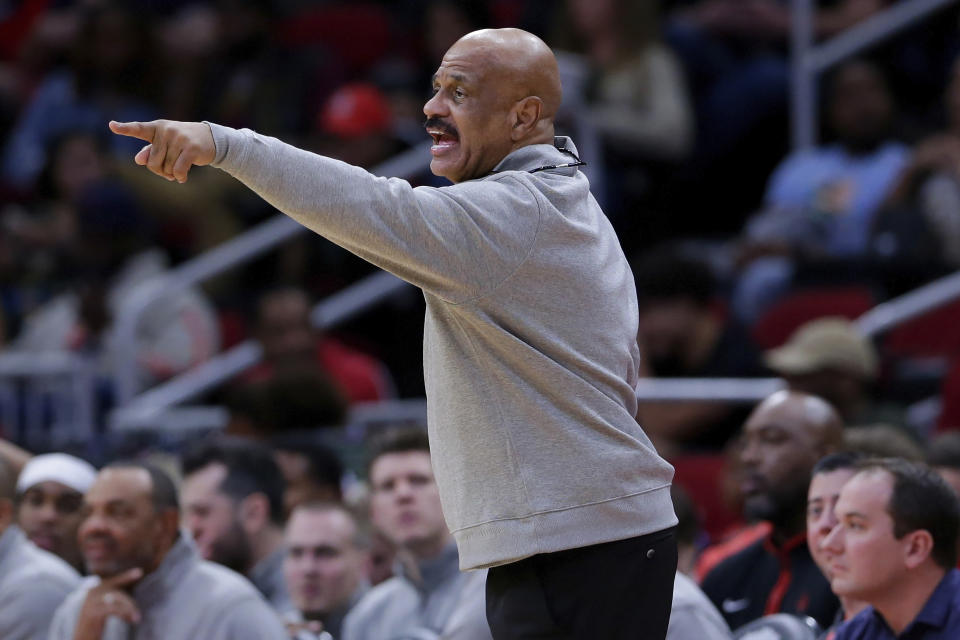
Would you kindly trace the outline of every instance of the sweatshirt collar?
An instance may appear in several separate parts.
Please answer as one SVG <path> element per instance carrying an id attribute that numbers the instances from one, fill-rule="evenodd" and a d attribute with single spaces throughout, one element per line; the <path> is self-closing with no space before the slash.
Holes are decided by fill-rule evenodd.
<path id="1" fill-rule="evenodd" d="M 134 598 L 138 605 L 148 609 L 153 607 L 162 600 L 180 584 L 185 573 L 195 564 L 199 561 L 199 554 L 189 535 L 181 531 L 176 541 L 164 557 L 157 569 L 143 578 L 133 589 Z"/>
<path id="2" fill-rule="evenodd" d="M 418 561 L 418 567 L 422 581 L 419 585 L 411 579 L 401 562 L 399 569 L 399 575 L 415 586 L 419 590 L 426 593 L 432 592 L 441 584 L 451 577 L 459 574 L 459 555 L 455 542 L 450 542 L 436 557 Z"/>
<path id="3" fill-rule="evenodd" d="M 505 157 L 495 166 L 492 173 L 497 173 L 507 171 L 529 171 L 548 166 L 564 164 L 575 162 L 579 158 L 579 154 L 572 140 L 565 136 L 555 136 L 553 145 L 545 144 L 527 145 L 512 152 Z M 576 170 L 575 166 L 556 170 L 567 172 L 571 176 Z"/>

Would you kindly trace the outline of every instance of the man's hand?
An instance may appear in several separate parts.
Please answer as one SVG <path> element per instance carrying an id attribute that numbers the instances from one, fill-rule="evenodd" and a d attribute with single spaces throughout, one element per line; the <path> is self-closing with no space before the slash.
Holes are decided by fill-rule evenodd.
<path id="1" fill-rule="evenodd" d="M 210 127 L 205 123 L 156 120 L 151 122 L 133 122 L 123 123 L 112 121 L 108 125 L 114 133 L 137 138 L 149 142 L 135 155 L 135 162 L 140 165 L 144 165 L 152 172 L 171 181 L 185 182 L 191 165 L 203 166 L 212 163 L 215 157 L 215 146 Z"/>
<path id="2" fill-rule="evenodd" d="M 143 571 L 139 568 L 132 568 L 120 574 L 104 580 L 97 586 L 89 590 L 80 612 L 74 634 L 74 640 L 101 640 L 108 617 L 115 616 L 130 624 L 137 624 L 140 620 L 140 613 L 135 601 L 125 589 L 143 577 Z"/>

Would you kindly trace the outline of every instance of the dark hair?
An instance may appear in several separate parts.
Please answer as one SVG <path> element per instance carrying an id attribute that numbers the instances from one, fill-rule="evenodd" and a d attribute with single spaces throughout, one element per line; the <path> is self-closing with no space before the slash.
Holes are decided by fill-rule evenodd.
<path id="1" fill-rule="evenodd" d="M 896 539 L 900 539 L 907 534 L 919 530 L 927 530 L 933 538 L 932 558 L 939 566 L 949 570 L 957 566 L 957 540 L 960 533 L 960 503 L 954 491 L 934 470 L 924 464 L 896 458 L 867 459 L 859 465 L 860 472 L 884 471 L 893 477 L 893 488 L 887 510 L 893 520 L 894 525 L 893 534 Z"/>
<path id="2" fill-rule="evenodd" d="M 929 465 L 935 467 L 945 467 L 955 469 L 960 469 L 960 433 L 954 432 L 948 432 L 935 437 L 928 445 L 926 457 Z"/>
<path id="3" fill-rule="evenodd" d="M 251 441 L 227 437 L 219 437 L 202 442 L 185 452 L 182 462 L 182 471 L 185 477 L 212 464 L 222 464 L 228 471 L 218 490 L 236 500 L 241 500 L 254 493 L 262 493 L 268 498 L 271 522 L 282 525 L 284 516 L 283 495 L 285 488 L 284 478 L 269 448 Z"/>
<path id="4" fill-rule="evenodd" d="M 420 428 L 412 427 L 403 427 L 390 430 L 373 439 L 370 445 L 367 466 L 367 476 L 369 477 L 373 465 L 377 459 L 384 455 L 395 453 L 418 452 L 430 453 L 429 441 L 426 431 Z"/>
<path id="5" fill-rule="evenodd" d="M 860 462 L 866 458 L 866 455 L 858 451 L 841 451 L 826 455 L 819 460 L 814 466 L 811 472 L 811 477 L 821 473 L 829 473 L 835 471 L 848 469 L 856 471 L 859 467 Z"/>
<path id="6" fill-rule="evenodd" d="M 661 248 L 648 253 L 633 262 L 633 270 L 640 305 L 650 302 L 677 299 L 688 299 L 700 306 L 707 306 L 714 295 L 714 279 L 707 265 L 700 261 L 686 256 L 675 250 L 668 248 Z"/>
<path id="7" fill-rule="evenodd" d="M 151 477 L 151 499 L 154 507 L 157 512 L 171 509 L 179 512 L 180 507 L 177 488 L 170 474 L 157 465 L 141 461 L 122 460 L 105 465 L 104 469 L 138 469 L 146 471 Z"/>
<path id="8" fill-rule="evenodd" d="M 0 457 L 0 499 L 4 499 L 13 500 L 15 496 L 15 490 L 17 474 L 10 463 Z"/>
<path id="9" fill-rule="evenodd" d="M 344 466 L 336 452 L 329 447 L 316 441 L 310 436 L 314 434 L 300 432 L 282 435 L 272 440 L 274 448 L 281 451 L 287 451 L 299 454 L 305 457 L 307 461 L 306 475 L 316 484 L 334 489 L 337 496 L 341 496 L 341 483 L 344 473 Z"/>

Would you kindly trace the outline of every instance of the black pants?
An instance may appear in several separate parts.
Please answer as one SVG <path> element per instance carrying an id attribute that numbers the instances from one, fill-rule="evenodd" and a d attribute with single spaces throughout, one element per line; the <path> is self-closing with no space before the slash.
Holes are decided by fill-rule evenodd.
<path id="1" fill-rule="evenodd" d="M 675 529 L 666 530 L 630 539 L 536 556 L 488 570 L 486 586 L 486 604 L 487 618 L 495 640 L 533 639 L 602 640 L 661 640 L 665 638 L 670 615 L 677 556 Z"/>

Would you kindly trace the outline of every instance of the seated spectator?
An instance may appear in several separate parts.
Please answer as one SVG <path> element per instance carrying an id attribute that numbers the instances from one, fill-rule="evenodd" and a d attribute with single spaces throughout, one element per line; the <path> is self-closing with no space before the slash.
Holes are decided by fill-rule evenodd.
<path id="1" fill-rule="evenodd" d="M 763 212 L 748 224 L 741 257 L 743 267 L 734 294 L 734 312 L 746 324 L 752 324 L 769 305 L 788 289 L 798 270 L 822 267 L 842 261 L 857 268 L 874 250 L 872 233 L 876 216 L 908 161 L 909 151 L 904 145 L 891 139 L 889 134 L 894 112 L 893 97 L 878 67 L 863 61 L 851 61 L 839 66 L 826 85 L 827 122 L 838 138 L 836 143 L 800 150 L 785 159 L 769 180 Z M 839 272 L 832 268 L 827 276 L 835 280 Z"/>
<path id="2" fill-rule="evenodd" d="M 730 630 L 727 624 L 716 608 L 691 578 L 696 539 L 700 532 L 695 510 L 688 496 L 675 485 L 671 490 L 678 519 L 677 532 L 678 558 L 678 570 L 675 576 L 671 614 L 666 640 L 722 640 L 731 638 Z"/>
<path id="3" fill-rule="evenodd" d="M 284 565 L 287 586 L 295 609 L 287 615 L 288 629 L 295 630 L 305 629 L 317 633 L 325 630 L 335 639 L 341 638 L 341 628 L 344 618 L 370 588 L 369 531 L 350 510 L 340 504 L 329 502 L 311 502 L 295 507 L 285 528 L 286 555 Z"/>
<path id="4" fill-rule="evenodd" d="M 936 246 L 923 248 L 934 251 L 935 255 L 928 255 L 927 259 L 932 261 L 936 259 L 953 268 L 960 266 L 960 58 L 954 62 L 949 83 L 944 95 L 944 109 L 946 113 L 947 128 L 924 139 L 914 147 L 909 163 L 900 175 L 897 187 L 887 200 L 886 205 L 893 215 L 920 217 L 925 221 L 935 239 Z"/>
<path id="5" fill-rule="evenodd" d="M 400 636 L 424 638 L 451 637 L 488 640 L 492 638 L 486 618 L 485 594 L 486 570 L 460 572 L 458 550 L 444 520 L 438 490 L 434 479 L 426 433 L 418 430 L 392 432 L 374 447 L 368 470 L 371 493 L 371 520 L 398 548 L 398 575 L 373 588 L 348 615 L 343 625 L 343 640 L 370 640 Z"/>
<path id="6" fill-rule="evenodd" d="M 832 573 L 831 586 L 838 595 L 865 601 L 870 605 L 837 630 L 836 640 L 914 638 L 918 640 L 960 637 L 960 573 L 957 569 L 957 540 L 960 533 L 960 507 L 956 494 L 935 472 L 924 465 L 895 459 L 867 460 L 843 487 L 835 508 L 838 524 L 823 542 Z"/>
<path id="7" fill-rule="evenodd" d="M 646 255 L 634 265 L 639 307 L 639 327 L 638 338 L 641 354 L 641 375 L 652 377 L 744 377 L 760 374 L 759 357 L 746 334 L 735 324 L 728 321 L 713 306 L 714 284 L 707 265 L 669 250 L 659 250 Z M 742 425 L 745 415 L 724 403 L 641 402 L 636 418 L 658 446 L 720 448 Z"/>
<path id="8" fill-rule="evenodd" d="M 864 454 L 869 457 L 897 457 L 912 461 L 923 461 L 924 457 L 923 449 L 919 443 L 916 436 L 903 428 L 885 424 L 847 427 L 844 432 L 844 449 Z"/>
<path id="9" fill-rule="evenodd" d="M 841 444 L 842 422 L 830 405 L 816 397 L 797 392 L 781 391 L 770 396 L 755 409 L 744 426 L 742 450 L 744 509 L 747 519 L 767 520 L 773 529 L 769 535 L 722 561 L 704 579 L 702 587 L 734 630 L 762 616 L 780 612 L 813 617 L 822 626 L 830 625 L 840 605 L 811 557 L 806 541 L 805 518 L 807 492 L 812 468 L 821 457 L 836 450 Z"/>
<path id="10" fill-rule="evenodd" d="M 84 460 L 66 454 L 54 453 L 32 457 L 20 473 L 16 485 L 16 516 L 17 524 L 29 540 L 38 547 L 58 556 L 79 571 L 83 572 L 82 559 L 77 540 L 77 531 L 82 518 L 81 509 L 83 496 L 93 483 L 96 475 L 96 469 Z"/>
<path id="11" fill-rule="evenodd" d="M 274 440 L 274 457 L 285 479 L 284 504 L 285 515 L 289 516 L 297 506 L 318 502 L 339 502 L 343 499 L 341 483 L 344 472 L 343 465 L 335 452 L 326 446 L 316 443 L 312 438 L 289 436 L 282 436 Z"/>
<path id="12" fill-rule="evenodd" d="M 281 371 L 318 369 L 328 375 L 351 403 L 384 399 L 391 395 L 392 384 L 384 366 L 369 356 L 354 350 L 314 329 L 310 318 L 311 306 L 307 294 L 298 288 L 288 287 L 268 292 L 259 299 L 257 317 L 257 335 L 264 349 L 264 361 L 246 373 L 242 378 L 247 382 L 262 381 Z"/>
<path id="13" fill-rule="evenodd" d="M 764 353 L 764 361 L 769 368 L 784 378 L 790 389 L 815 395 L 829 401 L 849 426 L 888 422 L 902 425 L 904 418 L 902 410 L 888 404 L 880 404 L 872 399 L 871 392 L 879 372 L 879 360 L 877 352 L 870 339 L 862 335 L 851 321 L 841 317 L 826 317 L 813 320 L 799 327 L 784 345 Z"/>
<path id="14" fill-rule="evenodd" d="M 6 462 L 0 460 L 0 638 L 7 640 L 45 640 L 53 613 L 80 582 L 80 577 L 76 570 L 56 556 L 33 545 L 14 522 L 15 473 Z"/>
<path id="15" fill-rule="evenodd" d="M 248 582 L 232 571 L 202 560 L 189 536 L 181 532 L 178 494 L 170 477 L 158 468 L 140 463 L 116 463 L 102 469 L 84 499 L 85 516 L 78 534 L 86 566 L 94 577 L 83 582 L 56 611 L 48 640 L 99 640 L 103 638 L 199 638 L 210 640 L 284 638 L 284 627 L 268 605 Z"/>
<path id="16" fill-rule="evenodd" d="M 824 540 L 838 523 L 834 510 L 842 487 L 855 474 L 858 461 L 864 458 L 863 454 L 844 452 L 826 455 L 813 468 L 807 499 L 807 542 L 811 555 L 822 573 L 829 581 L 832 576 L 829 559 L 822 544 Z M 867 603 L 844 596 L 839 596 L 840 609 L 832 625 L 826 631 L 824 640 L 831 640 L 840 624 L 851 619 L 867 606 Z"/>
<path id="17" fill-rule="evenodd" d="M 283 575 L 283 502 L 284 480 L 270 450 L 256 443 L 235 439 L 220 439 L 201 443 L 184 453 L 182 464 L 183 482 L 182 489 L 185 524 L 195 540 L 202 558 L 218 563 L 246 576 L 278 612 L 283 612 L 292 608 Z"/>
<path id="18" fill-rule="evenodd" d="M 926 457 L 926 463 L 936 470 L 947 484 L 960 496 L 960 433 L 950 432 L 936 436 L 928 445 Z"/>

